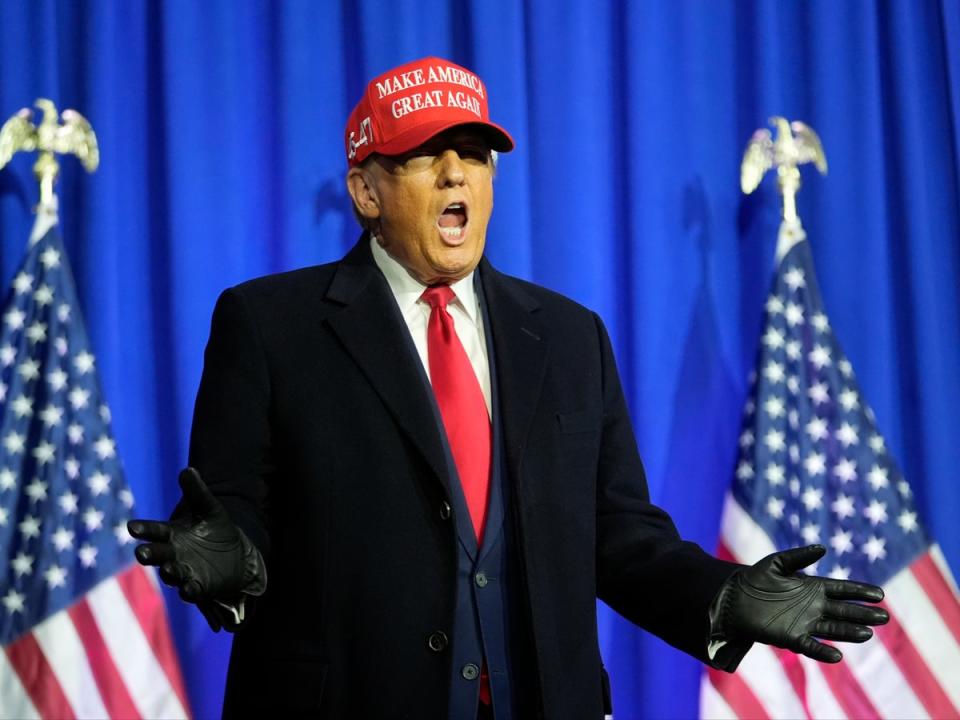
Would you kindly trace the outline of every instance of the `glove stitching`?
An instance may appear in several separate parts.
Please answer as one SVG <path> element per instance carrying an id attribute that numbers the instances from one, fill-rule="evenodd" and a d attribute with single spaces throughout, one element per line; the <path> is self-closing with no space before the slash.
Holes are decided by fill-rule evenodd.
<path id="1" fill-rule="evenodd" d="M 789 624 L 788 630 L 792 631 L 804 617 L 804 612 L 815 602 L 818 588 L 817 584 L 811 584 L 803 609 L 797 614 L 792 623 Z M 809 632 L 804 632 L 803 637 L 809 637 Z M 818 618 L 822 616 L 818 612 Z"/>

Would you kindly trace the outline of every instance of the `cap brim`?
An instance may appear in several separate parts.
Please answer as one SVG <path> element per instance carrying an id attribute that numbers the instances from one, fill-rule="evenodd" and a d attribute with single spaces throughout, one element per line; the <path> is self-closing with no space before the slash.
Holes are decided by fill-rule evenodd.
<path id="1" fill-rule="evenodd" d="M 400 155 L 414 149 L 436 135 L 454 127 L 467 127 L 474 128 L 487 138 L 490 149 L 500 152 L 508 152 L 514 149 L 515 144 L 511 136 L 501 127 L 493 123 L 484 121 L 466 122 L 445 120 L 429 123 L 423 123 L 399 135 L 388 142 L 376 147 L 375 152 L 384 155 Z"/>

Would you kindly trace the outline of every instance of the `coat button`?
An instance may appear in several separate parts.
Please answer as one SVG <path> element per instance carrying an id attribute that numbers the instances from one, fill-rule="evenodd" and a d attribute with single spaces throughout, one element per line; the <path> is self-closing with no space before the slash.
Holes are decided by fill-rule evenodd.
<path id="1" fill-rule="evenodd" d="M 444 501 L 441 505 L 440 510 L 440 516 L 442 520 L 446 520 L 450 519 L 452 512 L 451 506 L 448 502 Z"/>
<path id="2" fill-rule="evenodd" d="M 470 681 L 477 679 L 480 673 L 478 666 L 473 663 L 466 663 L 461 670 L 462 677 L 467 680 Z"/>
<path id="3" fill-rule="evenodd" d="M 441 631 L 435 631 L 428 636 L 427 643 L 429 649 L 434 652 L 442 652 L 448 645 L 448 639 L 445 633 Z"/>
<path id="4" fill-rule="evenodd" d="M 481 588 L 485 587 L 488 583 L 488 579 L 484 572 L 482 571 L 476 573 L 475 578 L 476 585 Z"/>

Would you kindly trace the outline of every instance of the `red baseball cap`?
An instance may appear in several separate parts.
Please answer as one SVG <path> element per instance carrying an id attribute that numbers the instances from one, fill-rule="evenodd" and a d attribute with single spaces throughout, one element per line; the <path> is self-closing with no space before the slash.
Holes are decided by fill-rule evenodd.
<path id="1" fill-rule="evenodd" d="M 348 164 L 352 167 L 358 165 L 371 154 L 398 155 L 413 149 L 440 132 L 458 125 L 475 125 L 485 134 L 491 149 L 503 152 L 513 150 L 514 142 L 504 129 L 490 121 L 486 88 L 475 73 L 444 59 L 429 57 L 394 68 L 373 79 L 346 122 L 345 141 Z"/>

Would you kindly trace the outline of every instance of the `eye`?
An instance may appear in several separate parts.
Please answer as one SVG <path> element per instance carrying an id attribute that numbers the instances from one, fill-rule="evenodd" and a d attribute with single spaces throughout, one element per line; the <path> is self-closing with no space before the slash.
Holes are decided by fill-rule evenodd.
<path id="1" fill-rule="evenodd" d="M 426 147 L 421 147 L 397 156 L 393 156 L 389 158 L 390 166 L 390 172 L 394 174 L 406 174 L 418 172 L 430 167 L 436 161 L 436 154 Z"/>
<path id="2" fill-rule="evenodd" d="M 453 150 L 463 161 L 472 165 L 486 165 L 490 160 L 490 151 L 485 142 L 479 139 L 468 138 L 461 140 L 452 140 L 448 138 L 439 137 L 429 140 L 420 146 L 400 155 L 390 157 L 391 171 L 396 174 L 416 173 L 428 169 L 448 150 Z"/>
<path id="3" fill-rule="evenodd" d="M 409 152 L 402 156 L 403 160 L 401 161 L 405 162 L 411 159 L 427 157 L 435 157 L 438 153 L 434 148 L 422 147 L 421 148 L 417 148 Z"/>
<path id="4" fill-rule="evenodd" d="M 489 150 L 485 145 L 479 144 L 470 144 L 456 149 L 461 158 L 468 161 L 473 161 L 483 163 L 488 162 L 490 155 Z"/>

